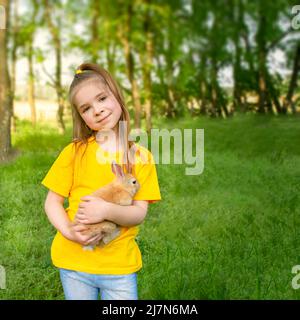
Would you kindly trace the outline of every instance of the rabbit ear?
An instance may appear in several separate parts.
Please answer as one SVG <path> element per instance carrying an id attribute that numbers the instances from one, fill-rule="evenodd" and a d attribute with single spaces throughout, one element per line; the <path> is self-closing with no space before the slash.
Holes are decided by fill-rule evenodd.
<path id="1" fill-rule="evenodd" d="M 116 177 L 124 177 L 124 173 L 122 167 L 114 161 L 113 160 L 111 165 L 112 171 Z"/>

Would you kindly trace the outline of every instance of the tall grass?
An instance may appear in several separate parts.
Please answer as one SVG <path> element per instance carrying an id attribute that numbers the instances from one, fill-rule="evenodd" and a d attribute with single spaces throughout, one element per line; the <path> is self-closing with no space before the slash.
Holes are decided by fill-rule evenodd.
<path id="1" fill-rule="evenodd" d="M 299 291 L 292 289 L 292 267 L 300 263 L 300 211 L 299 207 L 300 155 L 300 134 L 299 117 L 281 117 L 239 116 L 228 120 L 199 118 L 186 118 L 174 121 L 155 119 L 155 126 L 162 128 L 204 128 L 205 138 L 205 171 L 199 176 L 185 176 L 185 165 L 157 165 L 162 201 L 149 206 L 147 218 L 141 226 L 137 241 L 143 254 L 143 269 L 138 273 L 139 299 L 299 299 Z M 39 184 L 59 152 L 70 141 L 71 131 L 69 126 L 65 136 L 58 135 L 54 127 L 42 125 L 33 130 L 28 122 L 19 122 L 18 131 L 13 137 L 13 145 L 22 152 L 16 160 L 0 166 L 0 206 L 1 240 L 0 263 L 6 268 L 7 290 L 0 290 L 0 299 L 64 299 L 57 269 L 52 266 L 50 258 L 50 247 L 55 231 L 48 221 L 44 212 L 43 205 L 47 190 Z"/>

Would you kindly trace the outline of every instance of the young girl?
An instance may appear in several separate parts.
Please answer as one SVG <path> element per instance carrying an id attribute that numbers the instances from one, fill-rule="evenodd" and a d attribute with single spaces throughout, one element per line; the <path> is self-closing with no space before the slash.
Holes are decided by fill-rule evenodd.
<path id="1" fill-rule="evenodd" d="M 107 71 L 95 64 L 85 63 L 78 67 L 69 91 L 69 99 L 72 106 L 73 122 L 73 142 L 66 146 L 59 155 L 42 182 L 49 190 L 45 203 L 45 211 L 51 223 L 58 231 L 53 241 L 51 249 L 51 256 L 53 264 L 60 270 L 60 276 L 66 299 L 80 299 L 97 300 L 100 292 L 102 300 L 138 300 L 137 289 L 137 278 L 136 274 L 142 267 L 141 253 L 135 240 L 138 230 L 137 225 L 141 224 L 146 217 L 148 205 L 161 199 L 156 170 L 152 154 L 145 148 L 128 140 L 128 135 L 130 131 L 130 122 L 129 113 L 126 108 L 122 94 L 116 82 Z M 111 170 L 111 163 L 98 158 L 105 154 L 114 157 L 119 164 L 123 166 L 125 172 L 133 173 L 141 187 L 134 197 L 132 205 L 128 206 L 122 206 L 107 202 L 102 199 L 89 196 L 94 191 L 111 182 L 115 177 Z M 93 237 L 82 234 L 86 224 L 102 222 L 104 220 L 111 221 L 121 226 L 121 234 L 114 240 L 103 247 L 97 247 L 92 251 L 83 250 L 83 245 L 94 245 L 101 239 L 102 235 L 98 235 Z M 101 141 L 101 134 L 111 130 L 114 134 L 108 135 L 106 141 Z M 127 132 L 119 132 L 121 122 L 126 121 L 127 127 Z M 66 211 L 63 206 L 64 198 L 68 198 L 69 205 Z M 78 225 L 71 223 L 76 218 Z"/>

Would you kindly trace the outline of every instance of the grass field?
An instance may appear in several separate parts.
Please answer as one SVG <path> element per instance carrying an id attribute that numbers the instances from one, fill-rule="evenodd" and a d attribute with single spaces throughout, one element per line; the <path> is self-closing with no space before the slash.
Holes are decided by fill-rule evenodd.
<path id="1" fill-rule="evenodd" d="M 239 116 L 228 120 L 199 118 L 186 118 L 174 121 L 156 120 L 155 125 L 160 128 L 205 128 L 205 171 L 199 176 L 185 176 L 186 165 L 156 165 L 163 200 L 150 206 L 146 220 L 141 226 L 137 240 L 143 256 L 144 268 L 138 273 L 139 299 L 299 299 L 300 290 L 294 290 L 291 285 L 294 276 L 291 271 L 293 266 L 300 264 L 300 210 L 299 206 L 300 178 L 300 117 Z M 51 265 L 50 248 L 55 231 L 48 221 L 43 208 L 46 190 L 40 183 L 59 151 L 71 140 L 70 126 L 65 136 L 60 136 L 53 127 L 42 125 L 33 130 L 26 121 L 18 123 L 18 131 L 13 136 L 13 145 L 22 152 L 10 163 L 0 166 L 0 222 L 1 226 L 0 241 L 0 264 L 5 267 L 7 279 L 6 290 L 0 290 L 0 299 L 64 299 L 57 269 Z"/>

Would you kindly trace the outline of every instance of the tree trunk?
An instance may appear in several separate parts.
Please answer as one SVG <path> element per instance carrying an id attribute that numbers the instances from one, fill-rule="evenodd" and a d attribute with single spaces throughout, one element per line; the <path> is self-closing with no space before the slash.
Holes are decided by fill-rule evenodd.
<path id="1" fill-rule="evenodd" d="M 145 44 L 145 54 L 141 54 L 142 60 L 142 65 L 143 77 L 145 97 L 145 105 L 144 105 L 146 121 L 146 129 L 148 133 L 150 133 L 152 126 L 151 112 L 152 106 L 152 96 L 151 91 L 152 93 L 151 72 L 151 68 L 153 57 L 153 35 L 150 29 L 151 22 L 150 19 L 149 9 L 147 9 L 144 20 L 144 32 L 146 41 Z M 148 7 L 150 6 L 151 0 L 144 0 Z"/>
<path id="2" fill-rule="evenodd" d="M 264 36 L 264 31 L 266 20 L 265 22 L 265 18 L 261 13 L 257 39 L 258 43 L 258 64 L 259 68 L 258 72 L 259 78 L 258 92 L 259 96 L 259 105 L 258 112 L 260 113 L 264 113 L 266 112 L 265 107 L 267 100 L 267 95 L 266 74 L 265 76 L 266 70 L 266 54 Z"/>
<path id="3" fill-rule="evenodd" d="M 58 110 L 57 117 L 59 125 L 59 129 L 60 133 L 64 133 L 65 131 L 65 126 L 63 118 L 64 114 L 64 100 L 63 89 L 61 83 L 61 43 L 60 38 L 58 38 L 55 44 L 56 58 L 56 89 L 58 106 Z"/>
<path id="4" fill-rule="evenodd" d="M 249 39 L 249 33 L 247 29 L 247 27 L 246 27 L 242 29 L 241 35 L 244 41 L 246 49 L 245 57 L 247 61 L 251 74 L 253 74 L 255 73 L 255 69 L 254 65 L 253 56 Z"/>
<path id="5" fill-rule="evenodd" d="M 241 85 L 240 81 L 241 71 L 241 56 L 242 52 L 241 48 L 239 44 L 240 36 L 240 31 L 243 27 L 244 19 L 244 10 L 243 5 L 241 0 L 238 1 L 237 12 L 237 17 L 235 18 L 237 22 L 237 25 L 239 30 L 235 30 L 234 36 L 235 54 L 234 68 L 233 73 L 234 77 L 233 102 L 234 110 L 240 110 L 244 113 L 245 109 L 242 103 L 241 98 Z"/>
<path id="6" fill-rule="evenodd" d="M 278 91 L 274 86 L 272 79 L 269 73 L 267 71 L 266 78 L 268 88 L 268 92 L 270 97 L 270 100 L 273 101 L 274 105 L 275 105 L 276 111 L 278 114 L 282 113 L 282 108 L 278 97 L 279 95 Z M 272 111 L 273 113 L 273 110 Z"/>
<path id="7" fill-rule="evenodd" d="M 286 114 L 288 110 L 288 108 L 292 106 L 292 98 L 295 90 L 297 86 L 298 75 L 300 68 L 300 45 L 299 42 L 296 48 L 294 60 L 293 69 L 287 94 L 284 101 L 283 106 L 283 113 Z M 292 110 L 294 114 L 295 112 L 294 108 L 293 107 Z"/>
<path id="8" fill-rule="evenodd" d="M 114 23 L 110 17 L 109 16 L 108 12 L 104 11 L 108 8 L 104 7 L 102 10 L 102 15 L 104 15 L 104 20 L 101 25 L 101 29 L 102 27 L 105 35 L 101 42 L 101 44 L 105 52 L 106 58 L 106 66 L 110 73 L 114 78 L 116 77 L 115 70 L 115 60 L 117 43 L 117 39 L 116 32 L 117 34 L 117 29 Z"/>
<path id="9" fill-rule="evenodd" d="M 99 59 L 98 56 L 98 52 L 100 48 L 99 35 L 99 27 L 100 7 L 100 1 L 98 0 L 92 0 L 92 18 L 91 29 L 92 33 L 91 46 L 92 52 L 91 56 L 94 63 L 97 63 Z"/>
<path id="10" fill-rule="evenodd" d="M 19 19 L 18 12 L 19 1 L 18 0 L 14 0 L 13 22 L 12 33 L 12 42 L 11 63 L 12 67 L 11 72 L 11 104 L 12 120 L 11 124 L 13 133 L 14 132 L 16 132 L 16 117 L 14 113 L 15 92 L 16 82 L 16 64 L 17 60 L 18 40 L 19 25 L 18 23 Z"/>
<path id="11" fill-rule="evenodd" d="M 223 99 L 221 90 L 219 86 L 217 77 L 218 73 L 217 63 L 215 58 L 213 57 L 212 56 L 211 76 L 211 88 L 212 108 L 212 116 L 216 117 L 217 116 L 222 116 L 222 109 Z"/>
<path id="12" fill-rule="evenodd" d="M 35 96 L 34 78 L 33 63 L 33 40 L 31 35 L 28 44 L 28 64 L 29 68 L 28 87 L 28 101 L 30 106 L 31 114 L 31 121 L 33 126 L 37 125 L 36 124 L 36 115 Z"/>
<path id="13" fill-rule="evenodd" d="M 205 78 L 206 74 L 206 63 L 207 59 L 205 55 L 203 54 L 201 54 L 200 72 L 199 75 L 199 97 L 201 102 L 200 103 L 200 114 L 204 115 L 208 112 L 206 110 L 207 108 L 207 98 L 206 100 L 207 92 L 207 86 Z"/>
<path id="14" fill-rule="evenodd" d="M 11 117 L 12 113 L 11 106 L 11 94 L 10 81 L 8 69 L 7 52 L 7 34 L 9 27 L 9 0 L 0 0 L 0 5 L 4 7 L 6 15 L 6 29 L 0 29 L 0 161 L 4 161 L 8 159 L 9 154 L 11 150 Z"/>
<path id="15" fill-rule="evenodd" d="M 64 110 L 64 100 L 63 89 L 61 83 L 61 50 L 60 27 L 60 18 L 58 18 L 58 26 L 54 25 L 51 18 L 51 10 L 54 10 L 50 6 L 48 0 L 44 0 L 45 15 L 52 38 L 54 46 L 55 51 L 56 63 L 55 82 L 55 86 L 57 97 L 58 108 L 57 115 L 57 119 L 59 127 L 59 132 L 64 134 L 65 130 L 65 126 L 63 118 Z"/>
<path id="16" fill-rule="evenodd" d="M 201 99 L 200 110 L 200 114 L 205 115 L 207 113 L 206 108 L 207 110 L 206 96 L 207 86 L 205 80 L 203 79 L 200 84 Z"/>
<path id="17" fill-rule="evenodd" d="M 36 116 L 35 94 L 35 78 L 33 66 L 33 53 L 34 51 L 33 46 L 35 33 L 35 29 L 33 29 L 31 34 L 28 36 L 27 47 L 27 51 L 28 67 L 29 71 L 28 78 L 28 102 L 30 107 L 31 113 L 31 121 L 33 126 L 35 126 L 37 121 Z M 32 13 L 31 20 L 34 24 L 38 10 L 38 8 L 39 4 L 38 4 L 37 0 L 33 0 L 33 9 Z"/>
<path id="18" fill-rule="evenodd" d="M 160 86 L 162 87 L 165 94 L 164 106 L 165 115 L 168 117 L 172 117 L 173 114 L 172 111 L 174 109 L 173 102 L 170 98 L 169 96 L 168 89 L 168 85 L 166 84 L 164 74 L 162 70 L 164 70 L 163 66 L 162 65 L 158 56 L 154 56 L 154 58 L 158 66 L 158 77 L 160 82 Z"/>
<path id="19" fill-rule="evenodd" d="M 167 97 L 166 95 L 167 101 L 167 105 L 166 114 L 167 118 L 174 118 L 175 116 L 175 100 L 174 96 L 173 91 L 169 84 L 166 87 Z"/>
<path id="20" fill-rule="evenodd" d="M 134 72 L 135 66 L 134 59 L 131 47 L 131 40 L 130 36 L 132 31 L 131 28 L 131 22 L 133 14 L 133 6 L 130 1 L 127 6 L 126 20 L 125 23 L 124 30 L 119 30 L 121 41 L 123 45 L 125 54 L 128 78 L 131 84 L 132 98 L 135 112 L 134 117 L 134 128 L 141 128 L 141 111 L 142 109 L 140 99 L 140 95 L 138 85 L 135 76 Z"/>
<path id="21" fill-rule="evenodd" d="M 107 67 L 110 73 L 115 77 L 115 61 L 116 47 L 115 43 L 112 43 L 108 41 L 106 41 L 106 47 L 105 49 L 106 53 L 106 57 Z"/>
<path id="22" fill-rule="evenodd" d="M 268 109 L 272 114 L 272 102 L 270 98 L 271 94 L 268 90 L 268 81 L 267 83 L 268 72 L 266 62 L 267 53 L 266 42 L 266 26 L 267 22 L 265 17 L 264 12 L 263 2 L 260 2 L 259 7 L 259 23 L 256 38 L 258 49 L 258 70 L 259 84 L 258 88 L 259 100 L 259 104 L 258 113 L 266 113 Z"/>
<path id="23" fill-rule="evenodd" d="M 167 107 L 166 114 L 167 118 L 171 118 L 176 116 L 175 108 L 175 103 L 173 83 L 173 75 L 174 69 L 173 52 L 174 50 L 173 45 L 172 32 L 173 28 L 172 21 L 172 16 L 170 15 L 168 19 L 167 45 L 167 49 L 165 57 L 166 61 L 166 85 L 167 85 L 166 89 L 166 93 Z"/>

